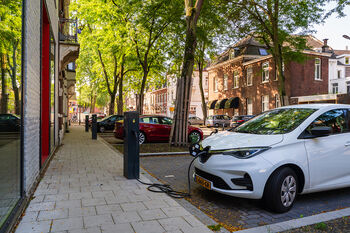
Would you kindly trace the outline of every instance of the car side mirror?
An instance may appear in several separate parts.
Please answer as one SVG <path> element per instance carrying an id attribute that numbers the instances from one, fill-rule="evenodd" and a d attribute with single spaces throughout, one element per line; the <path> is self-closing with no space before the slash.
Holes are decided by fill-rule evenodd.
<path id="1" fill-rule="evenodd" d="M 328 136 L 332 131 L 331 127 L 319 126 L 317 127 L 315 127 L 310 130 L 311 134 L 316 137 L 319 137 Z"/>

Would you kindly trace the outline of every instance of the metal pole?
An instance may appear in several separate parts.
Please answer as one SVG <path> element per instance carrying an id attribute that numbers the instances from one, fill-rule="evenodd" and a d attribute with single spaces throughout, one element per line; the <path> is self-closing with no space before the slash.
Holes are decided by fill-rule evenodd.
<path id="1" fill-rule="evenodd" d="M 86 115 L 85 120 L 85 132 L 88 132 L 89 130 L 89 115 Z"/>
<path id="2" fill-rule="evenodd" d="M 97 116 L 98 115 L 94 114 L 92 116 L 92 139 L 95 140 L 97 139 Z"/>

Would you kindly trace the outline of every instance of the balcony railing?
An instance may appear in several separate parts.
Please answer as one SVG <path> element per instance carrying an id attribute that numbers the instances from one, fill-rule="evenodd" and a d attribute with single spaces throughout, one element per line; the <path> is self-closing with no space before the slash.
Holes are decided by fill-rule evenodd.
<path id="1" fill-rule="evenodd" d="M 78 20 L 76 19 L 69 19 L 61 18 L 60 20 L 60 24 L 59 37 L 60 41 L 73 42 L 77 42 L 78 40 L 77 36 L 78 32 Z"/>

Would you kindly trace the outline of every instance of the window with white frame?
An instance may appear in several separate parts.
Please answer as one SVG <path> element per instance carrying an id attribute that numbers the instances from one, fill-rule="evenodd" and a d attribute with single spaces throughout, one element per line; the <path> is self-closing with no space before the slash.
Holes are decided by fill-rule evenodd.
<path id="1" fill-rule="evenodd" d="M 218 84 L 217 80 L 218 81 L 216 76 L 213 80 L 214 84 L 213 82 L 214 90 L 214 92 L 218 92 Z"/>
<path id="2" fill-rule="evenodd" d="M 226 74 L 224 74 L 223 85 L 224 83 L 224 90 L 228 90 L 228 75 Z"/>
<path id="3" fill-rule="evenodd" d="M 236 71 L 234 73 L 234 83 L 233 88 L 239 88 L 239 73 L 240 72 Z"/>
<path id="4" fill-rule="evenodd" d="M 321 60 L 318 58 L 316 58 L 315 61 L 315 80 L 321 80 Z"/>
<path id="5" fill-rule="evenodd" d="M 350 94 L 350 82 L 349 81 L 345 84 L 347 84 L 347 94 Z"/>
<path id="6" fill-rule="evenodd" d="M 279 94 L 276 94 L 275 97 L 275 106 L 276 108 L 281 107 L 281 103 Z"/>
<path id="7" fill-rule="evenodd" d="M 262 82 L 268 82 L 269 80 L 269 62 L 265 62 L 264 64 L 263 62 L 262 69 Z"/>
<path id="8" fill-rule="evenodd" d="M 267 95 L 265 95 L 261 97 L 262 99 L 262 112 L 269 110 L 269 96 Z"/>
<path id="9" fill-rule="evenodd" d="M 253 84 L 253 71 L 252 67 L 248 67 L 247 70 L 247 86 L 252 86 Z"/>
<path id="10" fill-rule="evenodd" d="M 253 106 L 252 99 L 250 98 L 246 98 L 247 111 L 247 115 L 253 115 Z"/>
<path id="11" fill-rule="evenodd" d="M 338 79 L 342 78 L 341 77 L 341 70 L 338 70 L 337 73 Z"/>
<path id="12" fill-rule="evenodd" d="M 345 57 L 345 64 L 350 64 L 350 57 Z"/>
<path id="13" fill-rule="evenodd" d="M 333 83 L 332 86 L 332 92 L 333 94 L 337 94 L 338 92 L 338 83 Z"/>

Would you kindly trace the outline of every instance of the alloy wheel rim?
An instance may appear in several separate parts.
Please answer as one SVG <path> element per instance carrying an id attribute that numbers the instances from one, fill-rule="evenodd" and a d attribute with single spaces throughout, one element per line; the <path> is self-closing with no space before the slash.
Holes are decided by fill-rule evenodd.
<path id="1" fill-rule="evenodd" d="M 102 134 L 105 130 L 105 129 L 102 125 L 102 127 L 100 127 L 100 131 Z"/>
<path id="2" fill-rule="evenodd" d="M 283 206 L 288 207 L 292 205 L 294 201 L 296 194 L 296 181 L 294 177 L 290 175 L 286 177 L 282 183 L 281 190 L 281 199 Z"/>
<path id="3" fill-rule="evenodd" d="M 195 132 L 193 132 L 192 135 L 192 137 L 197 137 L 197 141 L 196 141 L 197 143 L 200 139 L 200 137 L 199 133 Z"/>
<path id="4" fill-rule="evenodd" d="M 145 137 L 143 133 L 140 133 L 139 136 L 139 144 L 143 144 L 145 140 Z"/>

